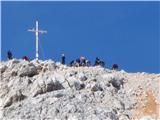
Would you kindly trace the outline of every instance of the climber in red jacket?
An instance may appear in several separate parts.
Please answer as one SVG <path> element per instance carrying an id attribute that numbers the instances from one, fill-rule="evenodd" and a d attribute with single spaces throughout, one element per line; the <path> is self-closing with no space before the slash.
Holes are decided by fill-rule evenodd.
<path id="1" fill-rule="evenodd" d="M 30 61 L 28 57 L 27 56 L 23 56 L 23 58 L 21 59 L 28 61 Z"/>
<path id="2" fill-rule="evenodd" d="M 118 65 L 117 64 L 113 64 L 112 66 L 112 70 L 118 70 Z"/>

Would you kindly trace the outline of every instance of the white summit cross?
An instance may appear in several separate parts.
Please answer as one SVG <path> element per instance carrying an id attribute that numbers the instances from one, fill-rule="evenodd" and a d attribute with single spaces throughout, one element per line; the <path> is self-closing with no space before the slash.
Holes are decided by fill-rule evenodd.
<path id="1" fill-rule="evenodd" d="M 38 43 L 39 38 L 38 40 L 38 35 L 39 33 L 44 34 L 42 33 L 47 33 L 47 31 L 39 30 L 38 27 L 38 21 L 36 21 L 36 30 L 35 28 L 31 29 L 28 29 L 29 32 L 35 32 L 36 40 L 36 60 L 40 59 L 39 58 L 39 54 Z"/>

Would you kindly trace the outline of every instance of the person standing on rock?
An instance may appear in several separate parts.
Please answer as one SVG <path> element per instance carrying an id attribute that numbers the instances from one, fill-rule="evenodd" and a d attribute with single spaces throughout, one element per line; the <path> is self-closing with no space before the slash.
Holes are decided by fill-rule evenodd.
<path id="1" fill-rule="evenodd" d="M 65 56 L 66 55 L 62 54 L 61 59 L 61 64 L 63 64 L 64 66 L 65 62 Z"/>
<path id="2" fill-rule="evenodd" d="M 9 60 L 13 59 L 12 56 L 12 54 L 10 50 L 7 52 L 8 61 Z"/>

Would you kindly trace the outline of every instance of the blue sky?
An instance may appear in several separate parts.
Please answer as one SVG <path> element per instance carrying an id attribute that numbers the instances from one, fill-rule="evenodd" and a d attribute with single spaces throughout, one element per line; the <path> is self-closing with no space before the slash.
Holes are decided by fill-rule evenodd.
<path id="1" fill-rule="evenodd" d="M 39 27 L 42 29 L 47 30 L 48 34 L 40 35 L 40 59 L 52 59 L 59 62 L 61 53 L 63 53 L 66 55 L 66 59 L 67 63 L 74 59 L 78 58 L 80 56 L 84 56 L 88 59 L 94 64 L 95 57 L 98 57 L 106 62 L 106 67 L 111 68 L 111 64 L 117 63 L 120 67 L 122 69 L 129 72 L 143 72 L 159 73 L 160 71 L 159 67 L 160 63 L 159 56 L 160 48 L 159 26 L 160 7 L 160 2 L 2 2 L 2 60 L 6 60 L 6 51 L 11 50 L 15 58 L 22 58 L 22 56 L 27 55 L 31 59 L 35 59 L 35 37 L 34 33 L 27 32 L 27 29 L 35 27 L 35 21 L 38 20 L 39 22 Z"/>

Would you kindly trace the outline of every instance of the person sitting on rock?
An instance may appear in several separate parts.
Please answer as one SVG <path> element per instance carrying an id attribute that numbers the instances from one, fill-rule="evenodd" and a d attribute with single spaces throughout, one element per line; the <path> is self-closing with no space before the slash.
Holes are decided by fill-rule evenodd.
<path id="1" fill-rule="evenodd" d="M 95 64 L 93 65 L 97 66 L 100 65 L 101 62 L 99 58 L 97 57 L 96 56 Z"/>
<path id="2" fill-rule="evenodd" d="M 73 60 L 72 60 L 69 65 L 70 65 L 70 67 L 74 66 L 75 61 Z"/>
<path id="3" fill-rule="evenodd" d="M 89 67 L 91 66 L 91 62 L 88 60 L 86 60 L 86 66 Z"/>
<path id="4" fill-rule="evenodd" d="M 80 56 L 80 66 L 86 66 L 86 58 L 82 56 L 81 58 Z"/>
<path id="5" fill-rule="evenodd" d="M 80 59 L 78 59 L 80 58 L 76 59 L 75 63 L 75 67 L 79 67 L 80 65 Z"/>
<path id="6" fill-rule="evenodd" d="M 105 62 L 100 60 L 97 56 L 96 58 L 94 66 L 95 65 L 96 66 L 100 66 L 105 67 Z"/>
<path id="7" fill-rule="evenodd" d="M 105 67 L 105 62 L 103 61 L 101 61 L 100 64 L 102 67 Z"/>
<path id="8" fill-rule="evenodd" d="M 9 60 L 13 59 L 12 56 L 12 54 L 10 50 L 7 52 L 8 61 Z"/>
<path id="9" fill-rule="evenodd" d="M 112 66 L 112 70 L 118 70 L 118 65 L 117 64 L 113 64 Z"/>
<path id="10" fill-rule="evenodd" d="M 28 57 L 27 56 L 23 56 L 22 59 L 28 61 L 30 61 Z"/>

